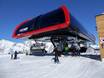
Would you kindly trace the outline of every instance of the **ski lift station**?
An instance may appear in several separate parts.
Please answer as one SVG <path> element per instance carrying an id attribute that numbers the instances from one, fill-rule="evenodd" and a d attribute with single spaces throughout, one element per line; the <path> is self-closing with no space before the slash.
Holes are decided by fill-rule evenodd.
<path id="1" fill-rule="evenodd" d="M 61 48 L 61 51 L 65 51 L 65 48 L 64 47 L 69 45 L 73 45 L 73 43 L 78 44 L 78 45 L 80 48 L 80 52 L 86 52 L 87 48 L 89 47 L 88 44 L 95 43 L 95 36 L 86 30 L 82 24 L 81 26 L 81 23 L 71 14 L 69 9 L 64 5 L 54 10 L 44 14 L 42 14 L 33 18 L 25 20 L 25 21 L 16 26 L 16 27 L 13 33 L 12 37 L 16 39 L 22 38 L 26 38 L 31 40 L 44 42 L 50 42 L 52 43 L 54 47 L 58 47 L 59 44 Z M 102 19 L 100 15 L 98 15 L 97 18 L 98 28 L 100 24 L 99 20 Z M 104 57 L 104 54 L 101 52 L 102 57 Z M 69 50 L 72 51 L 71 47 L 70 46 Z M 103 16 L 104 18 L 104 13 Z M 102 35 L 101 38 L 103 37 Z M 82 45 L 84 46 L 79 46 Z M 104 22 L 104 19 L 103 20 Z"/>

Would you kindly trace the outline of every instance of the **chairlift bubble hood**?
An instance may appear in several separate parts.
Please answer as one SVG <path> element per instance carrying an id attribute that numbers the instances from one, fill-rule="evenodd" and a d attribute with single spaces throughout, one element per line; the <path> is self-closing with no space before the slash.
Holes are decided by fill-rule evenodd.
<path id="1" fill-rule="evenodd" d="M 90 33 L 82 26 L 80 22 L 78 22 L 78 20 L 73 16 L 65 5 L 64 5 L 59 8 L 50 12 L 40 15 L 31 19 L 26 20 L 18 25 L 16 27 L 13 33 L 12 37 L 15 38 L 23 38 L 25 37 L 29 39 L 35 39 L 43 37 L 49 37 L 63 35 L 67 36 L 71 36 L 75 37 L 77 35 L 79 38 L 93 42 L 95 42 L 95 36 Z"/>

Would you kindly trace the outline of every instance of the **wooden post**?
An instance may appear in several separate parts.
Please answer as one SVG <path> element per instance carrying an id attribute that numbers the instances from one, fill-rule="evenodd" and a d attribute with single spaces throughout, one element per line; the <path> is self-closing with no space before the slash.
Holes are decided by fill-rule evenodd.
<path id="1" fill-rule="evenodd" d="M 99 38 L 99 42 L 100 50 L 101 59 L 103 59 L 104 57 L 104 14 L 100 14 L 96 16 L 96 18 L 97 30 Z"/>

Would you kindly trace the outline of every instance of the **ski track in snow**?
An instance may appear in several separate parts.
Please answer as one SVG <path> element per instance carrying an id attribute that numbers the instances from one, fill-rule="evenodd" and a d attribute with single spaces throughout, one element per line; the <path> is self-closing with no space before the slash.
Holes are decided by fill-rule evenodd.
<path id="1" fill-rule="evenodd" d="M 10 59 L 10 55 L 0 55 L 0 78 L 104 78 L 104 62 L 102 62 L 94 60 L 87 58 L 77 56 L 79 57 L 76 57 L 67 56 L 65 57 L 60 57 L 59 60 L 60 58 L 60 62 L 59 64 L 55 64 L 52 59 L 55 56 L 28 56 L 21 54 L 23 55 L 18 55 L 18 59 L 16 60 L 12 60 Z"/>

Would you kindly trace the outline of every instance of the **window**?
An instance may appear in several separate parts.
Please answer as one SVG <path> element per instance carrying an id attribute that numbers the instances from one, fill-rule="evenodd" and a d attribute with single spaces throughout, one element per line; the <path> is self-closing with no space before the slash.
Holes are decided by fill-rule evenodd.
<path id="1" fill-rule="evenodd" d="M 62 9 L 58 9 L 56 10 L 51 12 L 44 15 L 40 16 L 37 22 L 37 25 L 40 27 L 38 28 L 42 28 L 54 25 L 60 24 L 65 22 L 65 17 L 64 13 Z"/>
<path id="2" fill-rule="evenodd" d="M 24 33 L 30 31 L 32 31 L 34 29 L 35 21 L 36 20 L 31 20 L 26 23 L 20 26 L 21 27 L 17 29 L 16 34 Z M 36 27 L 35 27 L 36 29 L 38 28 Z"/>
<path id="3" fill-rule="evenodd" d="M 21 25 L 21 26 L 16 32 L 16 34 L 19 34 L 31 31 L 40 29 L 46 27 L 54 25 L 60 24 L 65 22 L 65 17 L 64 13 L 62 9 L 58 9 L 56 10 L 55 10 L 46 14 L 38 16 L 35 18 L 34 18 L 23 25 Z"/>

